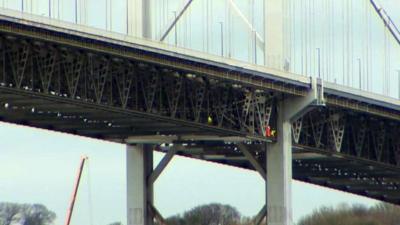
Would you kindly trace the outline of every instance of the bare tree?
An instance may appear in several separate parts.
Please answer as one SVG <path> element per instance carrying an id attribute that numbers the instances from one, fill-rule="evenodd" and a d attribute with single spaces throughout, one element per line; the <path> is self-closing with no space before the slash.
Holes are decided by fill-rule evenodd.
<path id="1" fill-rule="evenodd" d="M 34 204 L 32 205 L 28 204 L 6 203 L 0 203 L 0 225 L 9 225 L 13 223 L 17 223 L 25 225 L 47 225 L 52 223 L 56 217 L 55 213 L 47 209 L 44 205 L 38 204 Z"/>
<path id="2" fill-rule="evenodd" d="M 400 216 L 400 208 L 389 204 L 381 203 L 376 206 L 370 208 L 360 205 L 355 205 L 351 206 L 343 204 L 336 208 L 328 207 L 323 207 L 315 211 L 311 214 L 303 218 L 298 224 L 301 225 L 398 225 Z"/>
<path id="3" fill-rule="evenodd" d="M 166 221 L 168 225 L 240 225 L 241 216 L 239 212 L 234 208 L 232 206 L 219 204 L 214 203 L 214 204 L 203 205 L 194 208 L 184 213 L 183 216 L 178 215 L 168 218 Z"/>
<path id="4" fill-rule="evenodd" d="M 120 222 L 114 222 L 112 223 L 108 225 L 122 225 L 122 223 Z"/>

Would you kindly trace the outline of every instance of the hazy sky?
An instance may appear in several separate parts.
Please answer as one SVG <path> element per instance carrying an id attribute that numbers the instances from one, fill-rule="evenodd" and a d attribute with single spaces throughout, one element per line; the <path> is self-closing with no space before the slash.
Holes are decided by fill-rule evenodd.
<path id="1" fill-rule="evenodd" d="M 0 123 L 0 137 L 2 137 L 0 153 L 0 201 L 5 201 L 25 203 L 43 203 L 57 214 L 56 225 L 61 225 L 64 221 L 79 161 L 81 154 L 89 155 L 90 162 L 84 173 L 73 217 L 72 224 L 90 224 L 91 217 L 94 225 L 104 225 L 116 221 L 125 221 L 126 215 L 125 208 L 126 204 L 125 169 L 125 146 L 107 142 L 70 135 L 3 123 Z M 255 172 L 186 158 L 176 157 L 157 181 L 155 191 L 155 204 L 165 217 L 182 212 L 200 204 L 218 202 L 234 206 L 243 214 L 247 216 L 255 215 L 263 206 L 265 199 L 265 188 L 262 178 Z M 343 202 L 373 205 L 377 202 L 370 199 L 294 181 L 293 188 L 293 208 L 295 221 L 323 205 L 336 205 Z M 386 0 L 382 1 L 393 18 L 400 24 L 400 5 L 399 0 Z M 156 153 L 156 161 L 160 159 L 161 155 Z"/>

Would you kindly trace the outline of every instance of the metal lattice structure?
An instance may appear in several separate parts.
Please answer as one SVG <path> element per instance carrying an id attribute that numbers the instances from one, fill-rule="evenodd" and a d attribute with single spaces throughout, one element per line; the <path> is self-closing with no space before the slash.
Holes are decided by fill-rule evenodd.
<path id="1" fill-rule="evenodd" d="M 126 131 L 125 138 L 135 133 L 154 135 L 158 134 L 167 135 L 180 133 L 195 134 L 212 130 L 234 134 L 244 134 L 265 139 L 265 131 L 269 124 L 273 109 L 273 102 L 277 92 L 272 91 L 266 92 L 248 85 L 243 87 L 227 80 L 211 78 L 203 74 L 195 73 L 140 60 L 133 60 L 127 57 L 119 57 L 93 51 L 88 51 L 77 48 L 64 46 L 54 43 L 9 35 L 3 35 L 1 39 L 1 70 L 0 77 L 2 88 L 13 92 L 17 90 L 30 93 L 58 98 L 64 101 L 70 101 L 97 106 L 111 110 L 121 110 L 161 120 L 155 122 L 154 127 L 143 125 L 134 120 L 129 124 L 129 120 L 107 119 L 90 114 L 72 115 L 49 105 L 29 100 L 25 101 L 12 101 L 7 94 L 1 99 L 5 110 L 3 117 L 20 114 L 24 119 L 37 116 L 44 117 L 41 121 L 32 122 L 32 125 L 42 126 L 52 126 L 57 130 L 80 134 L 84 134 L 89 127 L 98 127 L 99 131 L 96 135 L 109 139 L 114 135 L 106 133 L 102 134 L 101 130 L 113 128 Z M 194 127 L 192 131 L 180 128 L 181 123 Z M 71 128 L 71 123 L 81 124 L 81 128 L 75 130 Z M 122 131 L 115 134 L 120 138 L 124 136 Z M 168 126 L 163 131 L 163 125 Z"/>

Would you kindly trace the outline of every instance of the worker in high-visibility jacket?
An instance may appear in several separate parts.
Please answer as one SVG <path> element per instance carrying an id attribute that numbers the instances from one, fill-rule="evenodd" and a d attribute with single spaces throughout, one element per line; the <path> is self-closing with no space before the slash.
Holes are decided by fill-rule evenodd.
<path id="1" fill-rule="evenodd" d="M 268 125 L 265 130 L 265 136 L 268 137 L 275 137 L 277 132 L 275 131 L 277 130 L 273 129 Z"/>
<path id="2" fill-rule="evenodd" d="M 207 121 L 208 125 L 212 125 L 213 124 L 213 120 L 210 114 L 207 119 Z"/>

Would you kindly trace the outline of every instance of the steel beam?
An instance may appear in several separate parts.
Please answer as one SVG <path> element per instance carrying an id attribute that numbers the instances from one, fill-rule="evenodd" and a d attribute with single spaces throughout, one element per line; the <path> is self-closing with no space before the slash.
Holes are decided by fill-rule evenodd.
<path id="1" fill-rule="evenodd" d="M 176 154 L 177 150 L 176 148 L 172 147 L 166 154 L 162 159 L 154 170 L 148 178 L 148 184 L 154 184 L 157 179 L 161 174 L 170 162 L 174 156 Z"/>
<path id="2" fill-rule="evenodd" d="M 250 151 L 246 145 L 242 143 L 238 143 L 238 148 L 240 149 L 247 159 L 256 170 L 263 178 L 265 181 L 266 179 L 266 171 L 262 166 L 260 163 L 254 156 Z"/>
<path id="3" fill-rule="evenodd" d="M 237 142 L 248 141 L 252 140 L 249 138 L 238 136 L 228 136 L 206 135 L 191 135 L 183 134 L 181 135 L 147 135 L 131 136 L 125 139 L 126 144 L 127 143 L 153 143 L 157 144 L 168 143 L 178 142 L 203 141 L 212 141 L 233 142 Z"/>
<path id="4" fill-rule="evenodd" d="M 295 97 L 289 98 L 285 100 L 285 104 L 290 107 L 282 113 L 284 113 L 283 116 L 288 119 L 292 122 L 296 121 L 306 114 L 307 112 L 311 111 L 314 107 L 318 107 L 325 106 L 323 82 L 321 79 L 315 78 L 311 78 L 311 86 L 306 96 L 304 97 Z"/>
<path id="5" fill-rule="evenodd" d="M 177 26 L 176 25 L 179 20 L 187 10 L 190 6 L 192 4 L 193 0 L 189 0 L 184 6 L 182 10 L 179 13 L 174 19 L 172 23 L 171 23 L 163 34 L 160 39 L 161 42 L 163 42 L 173 28 Z"/>
<path id="6" fill-rule="evenodd" d="M 267 215 L 267 205 L 264 205 L 262 209 L 260 211 L 256 216 L 254 220 L 254 225 L 260 225 L 262 221 Z"/>

